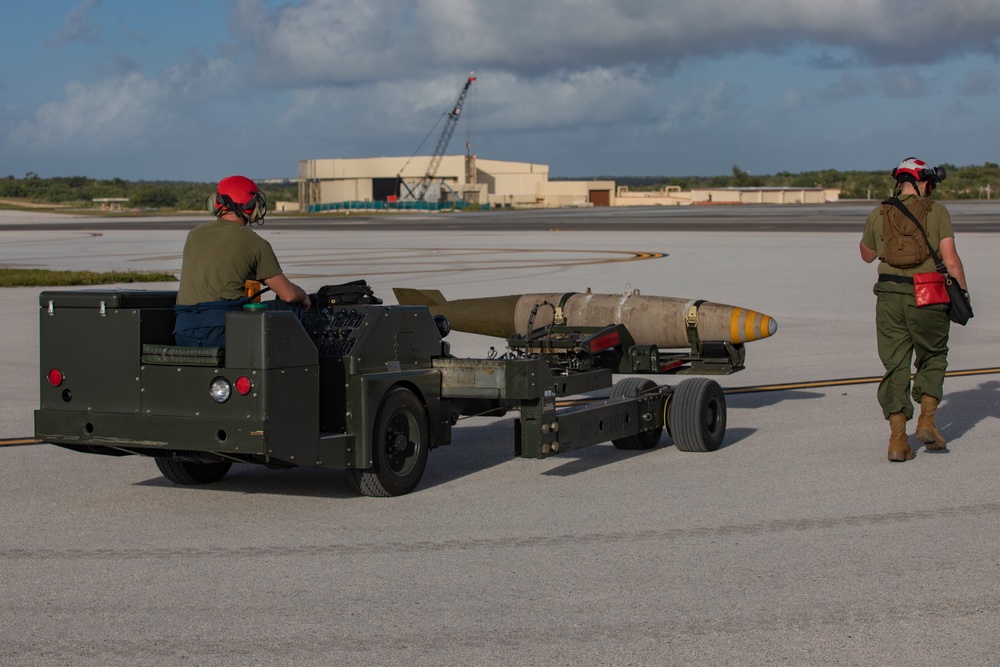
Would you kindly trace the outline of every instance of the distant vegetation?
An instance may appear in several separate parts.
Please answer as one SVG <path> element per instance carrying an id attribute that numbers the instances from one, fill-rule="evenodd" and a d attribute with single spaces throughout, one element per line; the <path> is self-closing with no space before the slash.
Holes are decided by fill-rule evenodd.
<path id="1" fill-rule="evenodd" d="M 600 180 L 613 180 L 619 185 L 627 185 L 632 191 L 661 190 L 666 185 L 678 185 L 683 190 L 698 188 L 748 187 L 802 187 L 841 188 L 841 198 L 848 199 L 884 198 L 891 195 L 894 182 L 890 176 L 891 169 L 876 171 L 847 171 L 827 170 L 798 173 L 780 172 L 773 175 L 753 175 L 734 164 L 731 175 L 705 177 L 699 176 L 670 177 L 666 176 L 645 177 L 599 176 Z M 934 191 L 939 199 L 970 199 L 987 198 L 987 187 L 991 198 L 1000 198 L 1000 164 L 988 162 L 983 165 L 958 167 L 950 164 L 941 164 L 947 171 L 947 179 Z"/>
<path id="2" fill-rule="evenodd" d="M 215 187 L 215 183 L 172 181 L 129 181 L 119 178 L 100 180 L 79 176 L 44 178 L 30 171 L 23 179 L 12 176 L 0 177 L 0 205 L 54 206 L 99 209 L 94 198 L 128 198 L 127 208 L 163 211 L 201 211 Z M 798 173 L 782 172 L 771 175 L 753 175 L 734 164 L 731 174 L 718 176 L 596 176 L 602 180 L 612 180 L 635 191 L 662 189 L 665 185 L 676 185 L 685 190 L 697 188 L 746 187 L 767 186 L 841 188 L 843 199 L 883 198 L 891 194 L 893 183 L 888 170 L 872 171 L 847 171 L 827 170 Z M 958 167 L 945 163 L 949 176 L 937 189 L 937 197 L 944 199 L 971 199 L 1000 198 L 1000 164 L 988 162 L 983 165 Z M 258 181 L 272 209 L 275 201 L 298 201 L 298 190 L 296 182 L 268 183 Z M 552 180 L 575 180 L 583 177 L 565 178 L 552 177 Z"/>
<path id="3" fill-rule="evenodd" d="M 79 208 L 101 208 L 92 201 L 96 198 L 129 198 L 124 207 L 131 209 L 143 209 L 191 211 L 204 211 L 206 199 L 215 191 L 216 183 L 207 183 L 172 181 L 127 181 L 120 178 L 100 180 L 79 176 L 44 178 L 30 171 L 23 179 L 10 176 L 0 179 L 0 200 L 6 200 L 10 204 L 52 205 Z M 293 182 L 274 184 L 260 182 L 260 187 L 272 208 L 275 201 L 298 201 L 298 185 Z"/>
<path id="4" fill-rule="evenodd" d="M 0 268 L 0 287 L 21 287 L 28 286 L 35 287 L 58 286 L 91 285 L 101 285 L 117 283 L 150 282 L 172 282 L 177 280 L 173 274 L 157 273 L 145 273 L 130 271 L 122 271 L 98 273 L 87 271 L 54 271 L 35 269 L 22 269 Z"/>

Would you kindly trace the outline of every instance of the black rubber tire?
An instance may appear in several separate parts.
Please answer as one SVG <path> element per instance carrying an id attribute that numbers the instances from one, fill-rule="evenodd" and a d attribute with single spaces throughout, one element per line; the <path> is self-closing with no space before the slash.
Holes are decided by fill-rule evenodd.
<path id="1" fill-rule="evenodd" d="M 155 462 L 162 475 L 170 481 L 182 485 L 193 485 L 214 483 L 222 479 L 228 472 L 233 463 L 229 461 L 205 463 L 175 460 L 157 457 Z"/>
<path id="2" fill-rule="evenodd" d="M 386 497 L 403 495 L 411 492 L 418 484 L 425 470 L 429 451 L 429 430 L 427 416 L 421 401 L 413 392 L 403 387 L 394 387 L 384 396 L 376 417 L 373 433 L 373 467 L 366 470 L 348 469 L 348 478 L 354 488 L 363 495 L 374 497 Z"/>
<path id="3" fill-rule="evenodd" d="M 669 431 L 678 450 L 704 452 L 717 450 L 723 442 L 726 426 L 726 405 L 724 393 L 718 383 L 708 378 L 692 378 L 683 381 L 677 386 L 668 404 L 668 420 Z"/>
<path id="4" fill-rule="evenodd" d="M 612 444 L 618 449 L 627 450 L 645 450 L 653 448 L 658 444 L 662 437 L 663 427 L 612 440 Z M 643 393 L 658 388 L 655 382 L 647 378 L 637 377 L 627 377 L 616 382 L 612 388 L 611 398 L 638 397 Z"/>

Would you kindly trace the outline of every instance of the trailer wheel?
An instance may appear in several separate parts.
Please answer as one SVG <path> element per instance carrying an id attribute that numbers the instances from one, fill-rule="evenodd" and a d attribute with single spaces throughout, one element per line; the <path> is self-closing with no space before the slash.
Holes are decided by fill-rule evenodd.
<path id="1" fill-rule="evenodd" d="M 612 440 L 612 444 L 618 449 L 627 450 L 644 450 L 653 448 L 658 444 L 662 436 L 663 427 L 661 427 L 621 438 Z M 620 380 L 614 384 L 611 393 L 611 398 L 638 397 L 643 393 L 657 388 L 657 384 L 648 378 L 634 377 L 629 377 Z"/>
<path id="2" fill-rule="evenodd" d="M 214 483 L 222 479 L 228 472 L 233 462 L 228 461 L 205 463 L 182 461 L 157 457 L 155 462 L 162 475 L 171 482 L 182 485 L 193 485 Z"/>
<path id="3" fill-rule="evenodd" d="M 683 451 L 716 451 L 721 445 L 725 434 L 726 422 L 726 406 L 724 394 L 718 383 L 707 378 L 693 378 L 682 381 L 675 390 L 668 404 L 668 427 L 676 447 Z"/>
<path id="4" fill-rule="evenodd" d="M 348 478 L 356 490 L 366 496 L 381 497 L 398 496 L 411 492 L 418 484 L 426 467 L 429 443 L 429 430 L 427 417 L 422 403 L 412 391 L 402 387 L 396 387 L 388 392 L 383 399 L 376 417 L 373 438 L 373 467 L 366 470 L 348 470 Z"/>

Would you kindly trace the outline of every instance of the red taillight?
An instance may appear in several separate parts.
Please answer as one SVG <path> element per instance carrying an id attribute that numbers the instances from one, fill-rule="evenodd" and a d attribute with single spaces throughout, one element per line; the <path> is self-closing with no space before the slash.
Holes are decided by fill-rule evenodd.
<path id="1" fill-rule="evenodd" d="M 253 382 L 247 376 L 241 376 L 236 380 L 235 385 L 236 391 L 241 395 L 247 395 L 253 390 Z"/>
<path id="2" fill-rule="evenodd" d="M 61 370 L 57 369 L 53 369 L 48 372 L 48 380 L 50 384 L 54 387 L 58 387 L 62 384 L 64 380 L 64 376 Z"/>

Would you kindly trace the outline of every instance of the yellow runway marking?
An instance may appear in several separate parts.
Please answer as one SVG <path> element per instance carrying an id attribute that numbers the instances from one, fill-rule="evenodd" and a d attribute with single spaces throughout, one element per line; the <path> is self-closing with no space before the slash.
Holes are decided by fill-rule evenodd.
<path id="1" fill-rule="evenodd" d="M 881 381 L 882 376 L 866 377 L 792 383 L 728 388 L 723 391 L 727 394 L 756 393 L 775 391 L 779 391 L 865 384 L 876 384 Z M 1000 368 L 981 368 L 946 372 L 946 377 L 956 377 L 993 374 L 1000 373 Z"/>
<path id="2" fill-rule="evenodd" d="M 723 388 L 723 393 L 727 395 L 771 392 L 776 391 L 788 391 L 804 389 L 867 384 L 877 384 L 883 378 L 879 377 L 866 377 L 802 382 L 727 388 Z M 1000 367 L 960 370 L 946 372 L 947 377 L 957 377 L 994 374 L 1000 374 Z M 569 399 L 556 402 L 558 407 L 580 406 L 599 401 L 606 400 L 606 398 L 587 398 L 583 399 Z"/>
<path id="3" fill-rule="evenodd" d="M 338 273 L 329 273 L 329 256 L 292 256 L 282 264 L 288 277 L 302 279 L 313 277 L 312 267 L 323 267 L 324 276 L 330 278 L 353 276 L 362 268 L 368 276 L 416 275 L 421 274 L 447 275 L 462 271 L 523 271 L 527 269 L 549 269 L 663 259 L 668 253 L 651 251 L 587 250 L 571 250 L 544 248 L 451 248 L 447 249 L 411 248 L 392 251 L 361 247 L 350 249 L 351 255 L 337 260 Z"/>
<path id="4" fill-rule="evenodd" d="M 7 446 L 32 445 L 37 444 L 41 444 L 41 441 L 31 438 L 15 438 L 13 439 L 0 439 L 0 447 Z"/>

